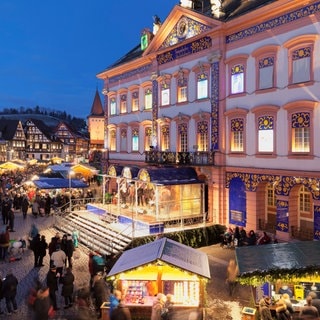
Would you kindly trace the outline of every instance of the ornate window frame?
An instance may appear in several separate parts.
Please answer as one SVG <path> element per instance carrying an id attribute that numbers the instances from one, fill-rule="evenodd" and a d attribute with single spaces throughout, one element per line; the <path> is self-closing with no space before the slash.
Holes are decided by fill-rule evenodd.
<path id="1" fill-rule="evenodd" d="M 255 116 L 256 138 L 257 143 L 256 144 L 256 152 L 257 156 L 263 156 L 261 157 L 270 156 L 276 156 L 277 152 L 276 146 L 277 146 L 276 142 L 277 132 L 276 127 L 277 129 L 277 113 L 281 107 L 273 105 L 262 105 L 254 107 L 251 111 Z M 261 139 L 268 138 L 272 138 L 273 144 L 272 142 L 273 150 L 260 150 L 260 142 L 262 143 Z M 265 137 L 260 135 L 261 131 L 263 132 L 265 130 L 267 131 L 272 130 L 272 135 L 265 135 Z"/>
<path id="2" fill-rule="evenodd" d="M 229 88 L 228 93 L 229 91 L 229 97 L 238 97 L 246 94 L 247 67 L 247 62 L 249 55 L 244 54 L 240 55 L 236 55 L 225 60 L 225 62 L 228 66 L 227 70 L 229 75 L 227 78 Z"/>
<path id="3" fill-rule="evenodd" d="M 302 35 L 294 38 L 284 43 L 284 47 L 288 50 L 288 88 L 294 88 L 298 86 L 302 86 L 311 85 L 314 83 L 314 52 L 315 42 L 319 36 L 315 34 L 305 34 L 307 35 Z M 310 58 L 309 65 L 309 75 L 304 79 L 302 78 L 300 82 L 298 79 L 299 75 L 295 73 L 295 68 L 294 64 L 298 61 L 305 58 Z M 304 67 L 308 67 L 307 65 Z"/>
<path id="4" fill-rule="evenodd" d="M 284 109 L 287 110 L 288 130 L 288 158 L 301 158 L 301 156 L 312 159 L 314 156 L 314 110 L 317 104 L 317 101 L 303 100 L 299 100 L 288 103 L 284 105 Z M 295 144 L 294 139 L 295 130 L 300 128 L 308 128 L 309 150 L 300 152 L 293 149 Z"/>
<path id="5" fill-rule="evenodd" d="M 252 55 L 255 59 L 256 88 L 256 93 L 266 93 L 266 91 L 275 91 L 277 86 L 277 65 L 278 53 L 281 46 L 275 45 L 269 45 L 258 49 L 253 52 Z M 262 79 L 267 78 L 269 74 L 270 78 L 270 85 L 262 83 Z M 270 70 L 273 73 L 270 76 Z"/>

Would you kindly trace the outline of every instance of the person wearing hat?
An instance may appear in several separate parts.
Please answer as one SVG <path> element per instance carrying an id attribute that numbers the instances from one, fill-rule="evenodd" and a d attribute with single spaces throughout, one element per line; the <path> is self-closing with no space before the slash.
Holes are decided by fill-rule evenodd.
<path id="1" fill-rule="evenodd" d="M 54 310 L 58 310 L 57 306 L 56 291 L 58 291 L 58 284 L 57 269 L 55 265 L 53 264 L 51 264 L 49 272 L 48 272 L 46 280 L 47 286 L 49 289 L 49 296 Z"/>
<path id="2" fill-rule="evenodd" d="M 265 297 L 261 299 L 260 298 L 259 305 L 259 309 L 260 319 L 263 320 L 273 320 L 273 318 L 270 311 L 269 307 L 271 303 L 271 299 L 269 297 Z"/>

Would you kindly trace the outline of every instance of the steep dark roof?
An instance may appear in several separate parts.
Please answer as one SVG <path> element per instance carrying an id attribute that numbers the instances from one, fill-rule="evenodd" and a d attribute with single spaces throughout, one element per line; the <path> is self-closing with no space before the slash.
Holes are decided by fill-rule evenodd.
<path id="1" fill-rule="evenodd" d="M 59 141 L 60 139 L 56 137 L 54 132 L 52 128 L 46 125 L 43 121 L 38 119 L 31 118 L 28 120 L 32 121 L 35 126 L 51 141 Z"/>
<path id="2" fill-rule="evenodd" d="M 143 51 L 141 49 L 141 45 L 139 42 L 139 44 L 123 56 L 111 65 L 106 68 L 107 70 L 118 66 L 136 59 L 142 56 Z"/>
<path id="3" fill-rule="evenodd" d="M 104 112 L 100 97 L 98 90 L 96 90 L 96 91 L 93 103 L 91 109 L 90 115 L 88 116 L 104 116 Z"/>
<path id="4" fill-rule="evenodd" d="M 0 123 L 0 130 L 2 137 L 2 139 L 7 140 L 12 140 L 17 130 L 18 124 L 19 124 L 19 120 L 12 120 L 1 118 Z"/>

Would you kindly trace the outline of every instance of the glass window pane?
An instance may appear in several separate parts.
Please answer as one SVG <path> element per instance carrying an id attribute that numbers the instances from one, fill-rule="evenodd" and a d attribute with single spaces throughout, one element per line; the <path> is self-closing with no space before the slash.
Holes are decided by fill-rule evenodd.
<path id="1" fill-rule="evenodd" d="M 206 79 L 201 79 L 203 80 L 199 80 L 197 84 L 197 99 L 203 99 L 208 97 L 208 80 Z"/>
<path id="2" fill-rule="evenodd" d="M 273 144 L 274 146 L 273 136 L 274 138 L 273 131 L 274 130 L 259 130 L 258 135 L 258 151 L 261 152 L 272 152 L 274 151 Z"/>
<path id="3" fill-rule="evenodd" d="M 231 93 L 233 94 L 242 93 L 244 90 L 244 74 L 242 71 L 241 73 L 237 73 L 232 75 L 231 80 L 232 81 L 231 86 Z"/>

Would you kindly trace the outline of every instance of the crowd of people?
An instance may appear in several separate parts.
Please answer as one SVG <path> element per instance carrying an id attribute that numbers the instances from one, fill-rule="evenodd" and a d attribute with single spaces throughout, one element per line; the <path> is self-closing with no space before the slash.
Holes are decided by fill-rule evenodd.
<path id="1" fill-rule="evenodd" d="M 259 304 L 259 314 L 261 320 L 275 320 L 273 319 L 282 320 L 290 320 L 294 319 L 301 320 L 320 320 L 320 300 L 314 292 L 311 292 L 306 298 L 306 304 L 300 308 L 300 310 L 297 314 L 297 316 L 294 316 L 295 312 L 292 304 L 290 295 L 286 293 L 282 294 L 279 300 L 272 303 L 272 299 L 270 297 L 266 296 L 260 299 Z"/>
<path id="2" fill-rule="evenodd" d="M 273 237 L 269 235 L 265 230 L 259 233 L 252 230 L 248 232 L 241 226 L 237 226 L 234 228 L 230 227 L 226 228 L 226 230 L 221 236 L 221 247 L 233 248 L 242 246 L 261 245 L 273 243 L 277 243 L 277 239 L 273 236 Z"/>

